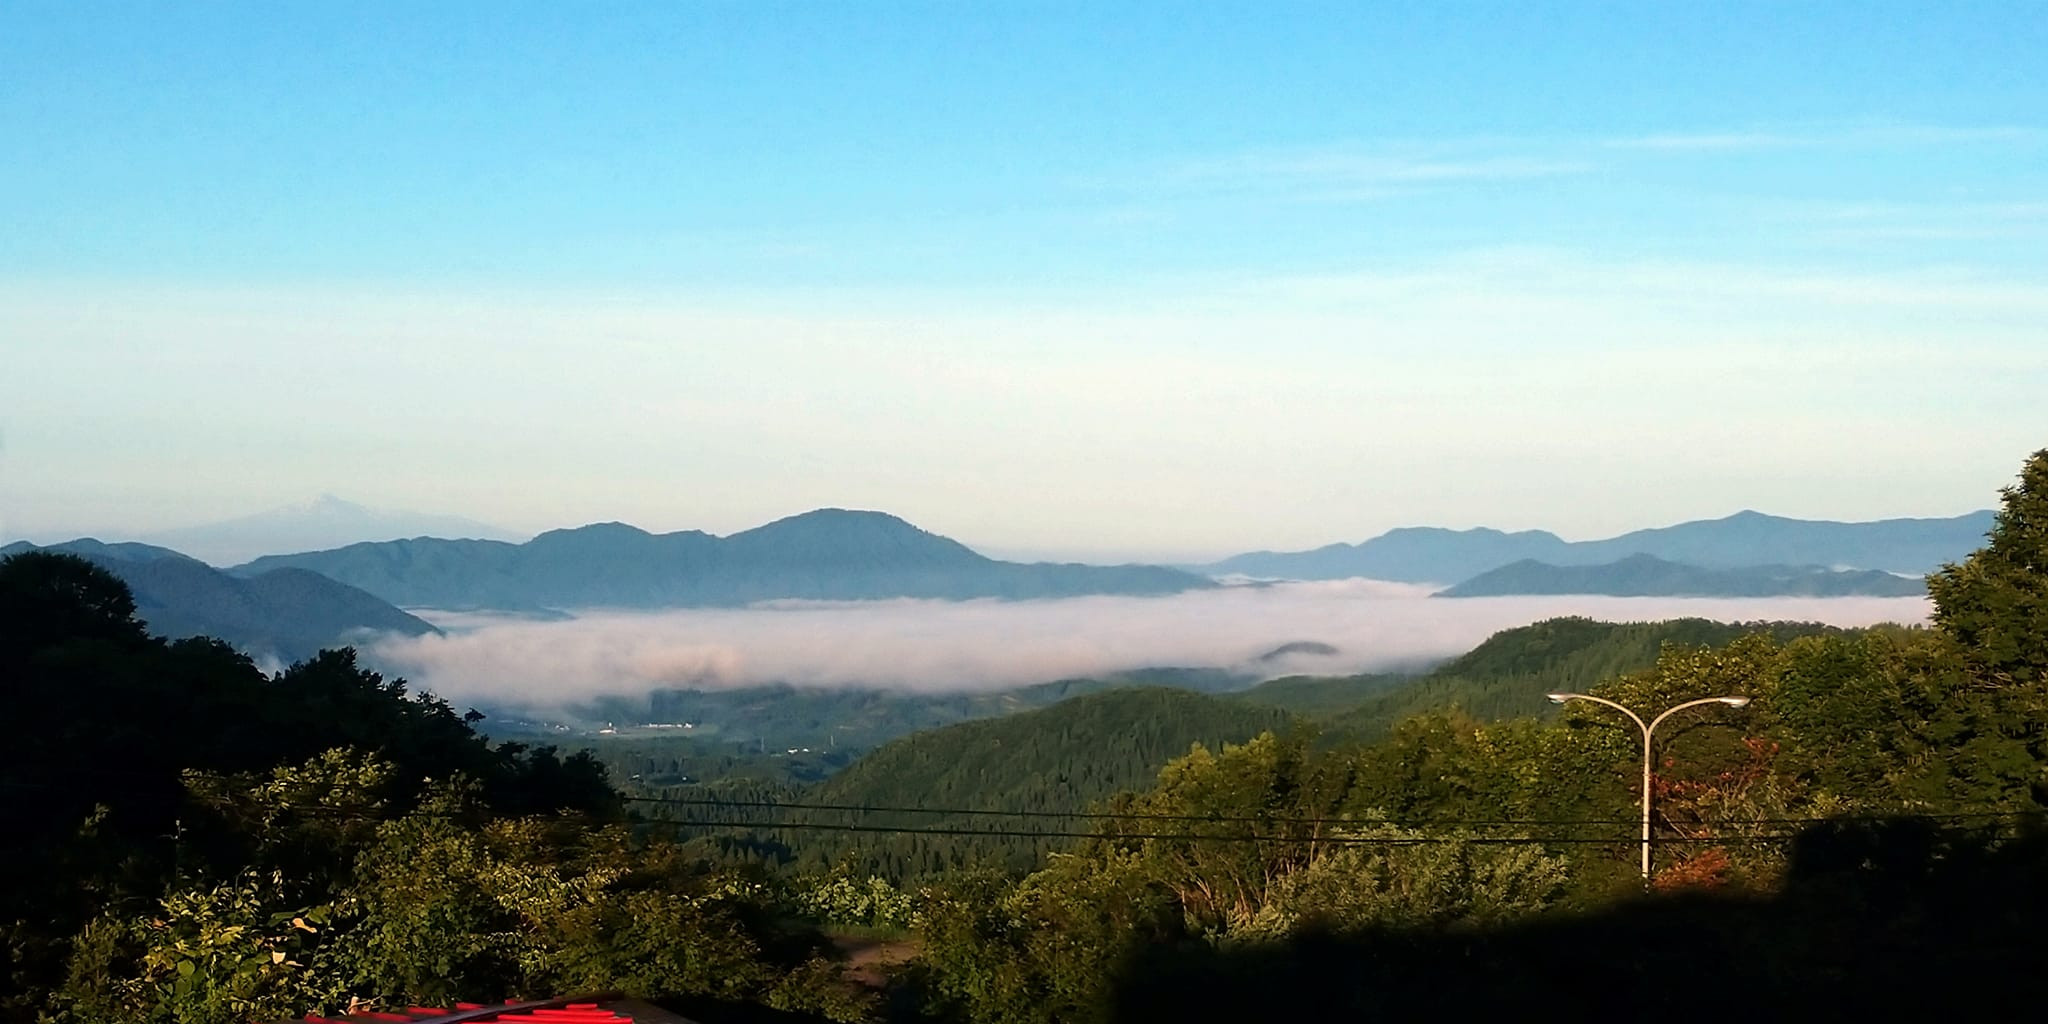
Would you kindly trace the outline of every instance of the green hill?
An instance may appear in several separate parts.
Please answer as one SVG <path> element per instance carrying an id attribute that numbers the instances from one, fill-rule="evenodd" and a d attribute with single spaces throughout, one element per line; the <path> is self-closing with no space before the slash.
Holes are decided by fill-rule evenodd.
<path id="1" fill-rule="evenodd" d="M 1250 689 L 1230 695 L 1230 699 L 1255 706 L 1273 708 L 1306 718 L 1323 718 L 1350 711 L 1372 699 L 1402 686 L 1415 678 L 1413 674 L 1385 673 L 1341 677 L 1291 676 L 1265 681 Z"/>
<path id="2" fill-rule="evenodd" d="M 1615 677 L 1652 668 L 1665 645 L 1718 646 L 1750 633 L 1766 632 L 1781 639 L 1839 630 L 1812 623 L 1721 623 L 1703 619 L 1680 619 L 1646 623 L 1611 623 L 1567 616 L 1499 632 L 1473 650 L 1408 683 L 1367 695 L 1361 704 L 1324 720 L 1324 736 L 1331 741 L 1378 739 L 1403 718 L 1456 706 L 1484 721 L 1545 714 L 1552 708 L 1544 694 L 1565 690 L 1581 690 Z"/>
<path id="3" fill-rule="evenodd" d="M 813 795 L 826 801 L 886 805 L 915 805 L 1037 811 L 1079 810 L 1089 801 L 1149 780 L 1163 761 L 1186 752 L 1191 742 L 1233 742 L 1288 725 L 1289 715 L 1276 709 L 1250 708 L 1210 696 L 1165 688 L 1128 688 L 1075 697 L 1044 709 L 915 734 L 881 747 L 819 787 Z"/>
<path id="4" fill-rule="evenodd" d="M 1284 712 L 1176 689 L 1134 686 L 1079 696 L 1042 709 L 920 732 L 886 744 L 804 793 L 806 803 L 980 811 L 1073 812 L 1115 793 L 1147 786 L 1167 760 L 1183 754 L 1197 741 L 1212 747 L 1248 739 L 1265 730 L 1284 730 L 1295 720 Z M 853 833 L 844 835 L 826 830 L 764 829 L 754 833 L 760 844 L 792 850 L 798 863 L 822 867 L 850 858 L 864 868 L 902 878 L 980 862 L 1027 869 L 1053 844 L 1014 837 Z M 671 812 L 728 821 L 750 813 L 764 820 L 935 830 L 1085 830 L 1085 821 L 943 813 L 891 814 L 784 810 L 772 816 L 742 809 L 668 808 Z M 686 788 L 669 792 L 690 798 L 703 795 Z"/>

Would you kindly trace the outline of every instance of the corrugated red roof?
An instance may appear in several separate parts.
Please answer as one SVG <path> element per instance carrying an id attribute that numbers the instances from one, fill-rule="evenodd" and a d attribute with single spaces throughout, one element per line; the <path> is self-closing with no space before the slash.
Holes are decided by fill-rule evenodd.
<path id="1" fill-rule="evenodd" d="M 574 997 L 564 999 L 493 1004 L 457 1003 L 452 1007 L 414 1007 L 362 1011 L 340 1016 L 308 1016 L 277 1024 L 369 1024 L 373 1022 L 404 1022 L 408 1024 L 693 1024 L 687 1019 L 637 1000 L 602 997 Z"/>

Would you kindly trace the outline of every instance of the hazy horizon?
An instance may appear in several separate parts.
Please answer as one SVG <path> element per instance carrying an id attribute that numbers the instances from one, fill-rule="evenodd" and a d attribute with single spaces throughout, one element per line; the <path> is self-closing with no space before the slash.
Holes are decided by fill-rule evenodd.
<path id="1" fill-rule="evenodd" d="M 103 528 L 45 530 L 30 536 L 15 536 L 0 522 L 0 544 L 23 540 L 42 546 L 84 539 L 106 542 L 137 542 L 167 547 L 219 567 L 233 566 L 265 554 L 284 554 L 322 548 L 308 547 L 270 549 L 244 539 L 235 546 L 244 550 L 230 557 L 209 557 L 207 552 L 227 542 L 219 537 L 240 521 L 312 509 L 331 501 L 363 512 L 429 524 L 462 518 L 415 510 L 365 509 L 330 493 L 313 500 L 264 510 L 248 516 L 148 531 Z M 1055 549 L 1017 548 L 981 544 L 911 520 L 912 525 L 956 541 L 989 558 L 1019 562 L 1074 561 L 1089 563 L 1144 562 L 1169 565 L 1202 565 L 1249 552 L 1292 550 L 1247 543 L 1226 548 L 1166 555 L 1137 551 L 1091 548 L 1084 542 Z M 1369 535 L 1335 538 L 1298 549 L 1308 550 L 1328 544 L 1357 544 L 1401 528 L 1494 529 L 1504 532 L 1539 531 L 1552 533 L 1567 541 L 1601 540 L 1638 530 L 1726 518 L 1746 511 L 1777 515 L 1766 509 L 1740 509 L 1673 522 L 1646 523 L 1609 534 L 1574 536 L 1540 526 L 1504 527 L 1490 523 L 1474 523 L 1462 526 L 1419 522 L 1401 523 Z M 561 524 L 537 530 L 507 529 L 495 523 L 470 521 L 478 529 L 406 532 L 391 536 L 372 536 L 374 530 L 356 531 L 362 535 L 335 544 L 411 539 L 422 535 L 450 539 L 489 539 L 520 544 L 543 532 L 625 521 L 601 519 L 583 523 Z M 818 509 L 804 509 L 725 531 L 704 531 L 722 537 L 804 513 L 845 506 L 825 506 Z M 1947 519 L 1983 511 L 1987 505 L 1954 513 L 1889 517 L 1901 519 Z M 181 534 L 207 535 L 205 543 L 180 546 Z M 686 526 L 661 531 L 626 521 L 628 525 L 654 534 L 703 528 Z M 888 509 L 859 509 L 890 514 Z M 1860 522 L 1856 520 L 1824 520 L 1838 522 Z"/>

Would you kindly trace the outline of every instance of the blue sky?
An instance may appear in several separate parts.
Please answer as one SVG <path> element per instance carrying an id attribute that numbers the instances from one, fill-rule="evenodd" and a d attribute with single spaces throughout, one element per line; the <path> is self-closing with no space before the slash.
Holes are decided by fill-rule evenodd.
<path id="1" fill-rule="evenodd" d="M 1578 537 L 1749 508 L 1832 518 L 1951 514 L 1987 504 L 2048 426 L 2048 14 L 2035 4 L 111 4 L 18 2 L 0 10 L 0 347 L 0 533 L 134 532 L 237 514 L 326 492 L 535 529 L 596 519 L 729 531 L 816 505 L 880 507 L 998 552 L 1172 558 L 1358 539 L 1405 522 L 1547 528 Z"/>

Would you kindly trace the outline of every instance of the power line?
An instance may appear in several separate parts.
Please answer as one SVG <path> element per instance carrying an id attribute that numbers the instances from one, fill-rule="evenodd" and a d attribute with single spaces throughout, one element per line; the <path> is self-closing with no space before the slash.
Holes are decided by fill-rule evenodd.
<path id="1" fill-rule="evenodd" d="M 1293 835 L 1162 833 L 1101 833 L 1055 830 L 981 829 L 938 826 L 907 827 L 818 822 L 679 821 L 664 819 L 650 823 L 682 829 L 705 828 L 735 828 L 755 831 L 802 830 L 877 834 L 1039 839 L 1070 839 L 1127 840 L 1202 843 L 1248 843 L 1338 846 L 1509 845 L 1633 845 L 1639 841 L 1635 836 L 1591 837 L 1579 836 L 1427 836 L 1381 837 L 1335 835 L 1318 837 Z M 1651 842 L 1656 846 L 1695 845 L 1758 845 L 1790 842 L 1803 837 L 1798 831 L 1714 836 L 1655 836 Z"/>
<path id="2" fill-rule="evenodd" d="M 1640 818 L 1382 818 L 1180 814 L 1133 811 L 1070 811 L 1006 810 L 767 800 L 622 796 L 623 802 L 676 806 L 971 817 L 999 817 L 1068 820 L 1138 821 L 1327 826 L 1388 825 L 1410 827 L 1635 825 Z M 1703 827 L 1905 821 L 1910 820 L 1946 821 L 1984 818 L 2025 820 L 2031 818 L 2048 818 L 2048 812 L 2004 811 L 1892 814 L 1877 812 L 1849 815 L 1758 818 L 1697 823 Z"/>
<path id="3" fill-rule="evenodd" d="M 710 798 L 623 797 L 624 802 L 682 806 L 808 810 L 878 814 L 891 813 L 970 817 L 979 816 L 1049 819 L 1075 819 L 1324 825 L 1390 824 L 1399 825 L 1530 825 L 1633 824 L 1639 819 L 1374 819 L 1367 821 L 1356 818 L 1178 814 L 1129 811 L 1059 811 L 921 807 L 766 800 L 733 800 Z"/>
<path id="4" fill-rule="evenodd" d="M 1372 826 L 1499 829 L 1512 827 L 1577 828 L 1606 825 L 1634 825 L 1638 818 L 1383 818 L 1173 814 L 1160 812 L 1005 810 L 795 801 L 641 796 L 618 796 L 621 802 L 677 807 L 849 813 L 853 814 L 1015 818 L 1041 820 L 1119 822 L 1154 822 L 1355 828 Z M 1457 836 L 1412 838 L 1404 840 L 1333 836 L 1205 835 L 1194 833 L 1129 833 L 1043 829 L 1008 829 L 892 826 L 818 822 L 701 820 L 691 821 L 663 818 L 659 823 L 697 828 L 802 829 L 873 833 L 1061 839 L 1075 838 L 1335 843 L 1519 842 L 1600 844 L 1633 841 L 1628 837 L 1589 837 Z M 2048 819 L 2048 812 L 2004 811 L 1893 814 L 1879 812 L 1849 815 L 1762 818 L 1674 824 L 1681 828 L 1740 829 L 1757 826 L 1919 821 L 2004 823 Z M 1750 839 L 1773 840 L 1793 838 L 1797 833 L 1767 834 L 1752 832 L 1708 838 L 1655 838 L 1656 842 L 1722 842 Z M 292 808 L 292 812 L 314 816 L 350 815 L 349 810 L 312 805 Z M 44 782 L 0 781 L 7 788 L 40 789 L 73 788 Z M 336 783 L 307 789 L 328 790 L 342 787 Z"/>
<path id="5" fill-rule="evenodd" d="M 1210 835 L 1183 833 L 1101 833 L 1070 831 L 956 828 L 940 826 L 912 827 L 865 825 L 846 823 L 800 822 L 676 821 L 664 819 L 653 823 L 681 828 L 715 828 L 724 827 L 763 830 L 784 829 L 910 835 L 1046 839 L 1081 839 L 1284 844 L 1289 845 L 1367 846 L 1410 846 L 1456 844 L 1503 845 L 1511 844 L 1568 845 L 1615 845 L 1637 843 L 1636 837 L 1475 836 L 1425 836 L 1393 837 L 1230 834 Z M 1659 844 L 1711 844 L 1751 840 L 1764 841 L 1797 839 L 1797 832 L 1727 838 L 1671 838 L 1654 840 Z"/>

